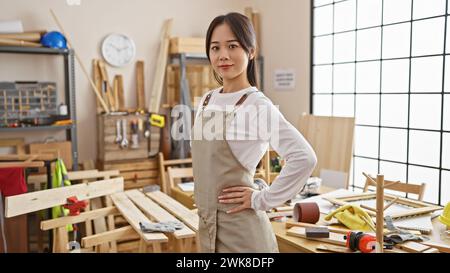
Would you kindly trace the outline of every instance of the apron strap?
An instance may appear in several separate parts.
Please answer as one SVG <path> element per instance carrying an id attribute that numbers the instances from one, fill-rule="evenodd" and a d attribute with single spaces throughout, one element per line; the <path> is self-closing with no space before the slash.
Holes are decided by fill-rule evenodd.
<path id="1" fill-rule="evenodd" d="M 253 90 L 251 91 L 250 91 L 241 96 L 241 98 L 236 102 L 235 107 L 236 108 L 241 105 L 241 104 L 245 102 L 249 95 L 258 91 Z M 210 92 L 206 97 L 202 105 L 203 109 L 208 105 L 213 92 Z"/>

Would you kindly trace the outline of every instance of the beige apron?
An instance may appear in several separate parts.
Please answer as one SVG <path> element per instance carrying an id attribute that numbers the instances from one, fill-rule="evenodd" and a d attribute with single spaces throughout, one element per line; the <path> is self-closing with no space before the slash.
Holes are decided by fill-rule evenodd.
<path id="1" fill-rule="evenodd" d="M 225 139 L 226 129 L 234 116 L 235 110 L 230 115 L 220 111 L 203 110 L 209 102 L 212 92 L 205 99 L 199 117 L 203 122 L 195 121 L 192 136 L 208 122 L 216 122 L 211 119 L 227 116 L 222 128 L 216 128 L 214 141 L 201 138 L 201 140 L 192 139 L 192 155 L 195 185 L 194 190 L 194 196 L 199 216 L 199 236 L 201 252 L 230 252 L 234 253 L 251 252 L 278 252 L 278 246 L 267 214 L 263 211 L 256 211 L 250 208 L 240 212 L 227 214 L 226 211 L 240 204 L 223 204 L 218 202 L 218 196 L 221 195 L 223 189 L 233 186 L 241 186 L 254 187 L 253 175 L 236 159 Z M 248 95 L 257 91 L 249 91 L 236 103 L 235 109 L 244 102 Z"/>

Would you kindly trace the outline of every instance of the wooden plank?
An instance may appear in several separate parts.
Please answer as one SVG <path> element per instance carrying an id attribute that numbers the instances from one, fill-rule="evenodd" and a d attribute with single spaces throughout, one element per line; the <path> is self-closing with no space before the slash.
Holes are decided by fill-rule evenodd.
<path id="1" fill-rule="evenodd" d="M 410 241 L 400 244 L 397 244 L 396 247 L 397 247 L 408 252 L 417 253 L 423 252 L 424 251 L 430 248 L 430 246 L 424 245 L 416 242 Z"/>
<path id="2" fill-rule="evenodd" d="M 144 110 L 145 108 L 145 90 L 144 83 L 145 85 L 144 78 L 144 62 L 142 61 L 137 61 L 136 64 L 136 78 L 137 106 L 138 110 Z"/>
<path id="3" fill-rule="evenodd" d="M 150 220 L 133 204 L 123 192 L 111 194 L 111 198 L 114 204 L 124 217 L 141 237 L 147 242 L 167 242 L 169 238 L 162 233 L 145 233 L 141 232 L 139 222 L 149 222 Z"/>
<path id="4" fill-rule="evenodd" d="M 138 160 L 140 161 L 135 161 L 131 162 L 127 161 L 126 163 L 105 163 L 103 168 L 106 170 L 120 170 L 121 172 L 130 171 L 147 170 L 151 169 L 155 169 L 158 167 L 158 163 L 154 160 Z"/>
<path id="5" fill-rule="evenodd" d="M 198 227 L 199 219 L 198 215 L 187 208 L 180 203 L 175 200 L 164 193 L 160 191 L 153 191 L 155 192 L 150 192 L 144 193 L 149 197 L 155 202 L 175 216 L 180 220 L 186 224 L 191 229 L 196 232 L 198 231 Z"/>
<path id="6" fill-rule="evenodd" d="M 45 190 L 18 195 L 7 197 L 5 204 L 5 217 L 11 217 L 53 207 L 62 205 L 67 203 L 67 197 L 75 196 L 80 200 L 90 199 L 123 191 L 124 182 L 122 177 L 112 179 L 99 181 L 88 183 L 84 183 L 76 185 Z"/>
<path id="7" fill-rule="evenodd" d="M 346 234 L 351 230 L 347 229 L 344 229 L 336 228 L 328 226 L 324 226 L 306 223 L 296 222 L 287 221 L 286 224 L 286 229 L 297 226 L 306 228 L 307 227 L 326 227 L 331 232 L 342 234 Z"/>
<path id="8" fill-rule="evenodd" d="M 96 87 L 98 91 L 102 90 L 102 82 L 99 68 L 97 59 L 93 59 L 93 82 L 94 82 Z M 103 111 L 103 109 L 100 101 L 96 96 L 96 105 L 97 113 L 102 113 Z M 100 94 L 102 99 L 106 102 L 107 100 L 105 93 L 101 92 Z"/>
<path id="9" fill-rule="evenodd" d="M 330 238 L 307 238 L 305 232 L 305 228 L 303 227 L 293 227 L 289 229 L 288 229 L 286 233 L 288 235 L 307 239 L 312 240 L 325 242 L 342 246 L 346 246 L 346 240 L 345 240 L 343 235 L 338 233 L 330 232 L 329 237 Z"/>
<path id="10" fill-rule="evenodd" d="M 340 171 L 349 174 L 352 156 L 353 146 L 355 118 L 333 117 L 306 115 L 303 115 L 300 117 L 298 129 L 311 145 L 317 156 L 318 161 L 316 167 L 311 175 L 319 178 L 321 169 L 326 169 Z M 360 179 L 360 177 L 355 177 L 355 179 Z"/>
<path id="11" fill-rule="evenodd" d="M 159 173 L 157 170 L 151 170 L 149 171 L 139 171 L 123 172 L 121 173 L 122 177 L 126 180 L 133 179 L 154 178 L 157 178 Z"/>
<path id="12" fill-rule="evenodd" d="M 145 213 L 153 220 L 160 222 L 167 221 L 175 221 L 178 219 L 173 216 L 154 202 L 140 191 L 138 190 L 131 190 L 124 193 Z M 187 227 L 185 225 L 182 229 L 176 230 L 173 234 L 176 239 L 188 238 L 196 236 L 194 232 Z"/>
<path id="13" fill-rule="evenodd" d="M 126 226 L 114 230 L 108 231 L 102 233 L 89 236 L 82 238 L 81 242 L 82 246 L 87 248 L 90 247 L 97 246 L 103 244 L 108 243 L 119 240 L 124 237 L 136 235 L 136 231 L 130 226 Z"/>
<path id="14" fill-rule="evenodd" d="M 52 229 L 70 224 L 75 224 L 89 220 L 95 219 L 101 217 L 105 217 L 109 215 L 119 214 L 119 211 L 114 207 L 106 207 L 100 209 L 88 211 L 89 212 L 83 212 L 76 216 L 68 216 L 42 221 L 40 225 L 41 230 L 47 230 Z"/>
<path id="15" fill-rule="evenodd" d="M 450 253 L 450 245 L 442 243 L 435 242 L 431 241 L 424 241 L 426 242 L 422 242 L 422 244 L 438 249 L 441 252 L 446 253 Z"/>
<path id="16" fill-rule="evenodd" d="M 159 113 L 160 106 L 161 102 L 161 97 L 163 90 L 164 81 L 167 62 L 169 50 L 169 39 L 172 27 L 173 19 L 169 19 L 165 21 L 161 37 L 161 42 L 158 57 L 156 64 L 155 74 L 153 78 L 152 84 L 151 94 L 149 103 L 149 107 L 148 111 L 151 113 Z"/>
<path id="17" fill-rule="evenodd" d="M 44 162 L 42 161 L 37 161 L 33 162 L 0 162 L 0 168 L 25 168 L 40 167 L 44 167 Z"/>
<path id="18" fill-rule="evenodd" d="M 124 93 L 123 76 L 121 75 L 116 75 L 114 79 L 117 87 L 118 99 L 118 106 L 119 111 L 121 111 L 125 110 L 125 102 Z"/>

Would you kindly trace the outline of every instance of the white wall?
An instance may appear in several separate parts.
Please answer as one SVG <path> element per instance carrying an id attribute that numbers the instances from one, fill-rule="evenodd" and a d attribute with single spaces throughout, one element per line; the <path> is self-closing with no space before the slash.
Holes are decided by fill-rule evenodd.
<path id="1" fill-rule="evenodd" d="M 23 0 L 0 0 L 0 20 L 21 19 L 26 31 L 39 29 L 58 30 L 50 14 L 49 7 L 55 11 L 72 41 L 77 52 L 91 74 L 92 58 L 100 58 L 100 45 L 103 38 L 111 32 L 125 33 L 135 41 L 137 49 L 136 60 L 145 60 L 145 82 L 146 96 L 148 100 L 156 61 L 160 33 L 164 19 L 174 18 L 172 36 L 205 36 L 208 25 L 215 16 L 232 11 L 243 12 L 246 6 L 252 6 L 261 13 L 262 41 L 262 53 L 265 58 L 265 92 L 281 110 L 289 121 L 296 125 L 300 112 L 309 111 L 309 82 L 310 0 L 151 0 L 131 0 L 127 1 L 115 0 L 81 0 L 81 6 L 68 6 L 65 0 L 41 0 L 37 1 Z M 63 85 L 62 61 L 60 57 L 52 57 L 0 54 L 0 81 L 17 80 L 49 80 L 56 81 L 61 90 Z M 96 118 L 95 96 L 77 62 L 76 67 L 76 93 L 78 126 L 79 160 L 96 159 Z M 125 101 L 127 107 L 136 107 L 135 84 L 135 62 L 121 68 L 108 67 L 110 79 L 116 74 L 124 75 Z M 297 72 L 296 89 L 291 91 L 274 91 L 273 86 L 273 71 L 278 68 L 292 68 Z M 19 135 L 2 134 L 0 138 L 25 137 L 27 142 L 44 140 L 48 132 Z M 57 136 L 63 138 L 64 134 L 60 132 Z"/>
<path id="2" fill-rule="evenodd" d="M 300 113 L 305 112 L 309 113 L 310 81 L 310 0 L 279 0 L 275 1 L 259 0 L 254 0 L 254 8 L 261 12 L 262 36 L 262 52 L 265 62 L 264 72 L 265 82 L 265 93 L 270 97 L 274 104 L 279 105 L 281 111 L 292 124 L 297 127 Z M 294 69 L 296 76 L 296 84 L 294 90 L 290 90 L 282 91 L 274 89 L 273 80 L 275 69 Z"/>

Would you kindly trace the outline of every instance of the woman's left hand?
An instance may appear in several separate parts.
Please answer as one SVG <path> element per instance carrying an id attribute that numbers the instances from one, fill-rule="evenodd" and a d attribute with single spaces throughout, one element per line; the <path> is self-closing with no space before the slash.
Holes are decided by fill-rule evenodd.
<path id="1" fill-rule="evenodd" d="M 218 197 L 220 203 L 231 204 L 236 204 L 241 203 L 241 205 L 234 208 L 226 212 L 229 213 L 234 213 L 242 211 L 251 208 L 251 199 L 252 193 L 257 190 L 250 187 L 246 187 L 238 186 L 236 187 L 232 187 L 224 189 L 223 190 L 223 194 Z"/>

